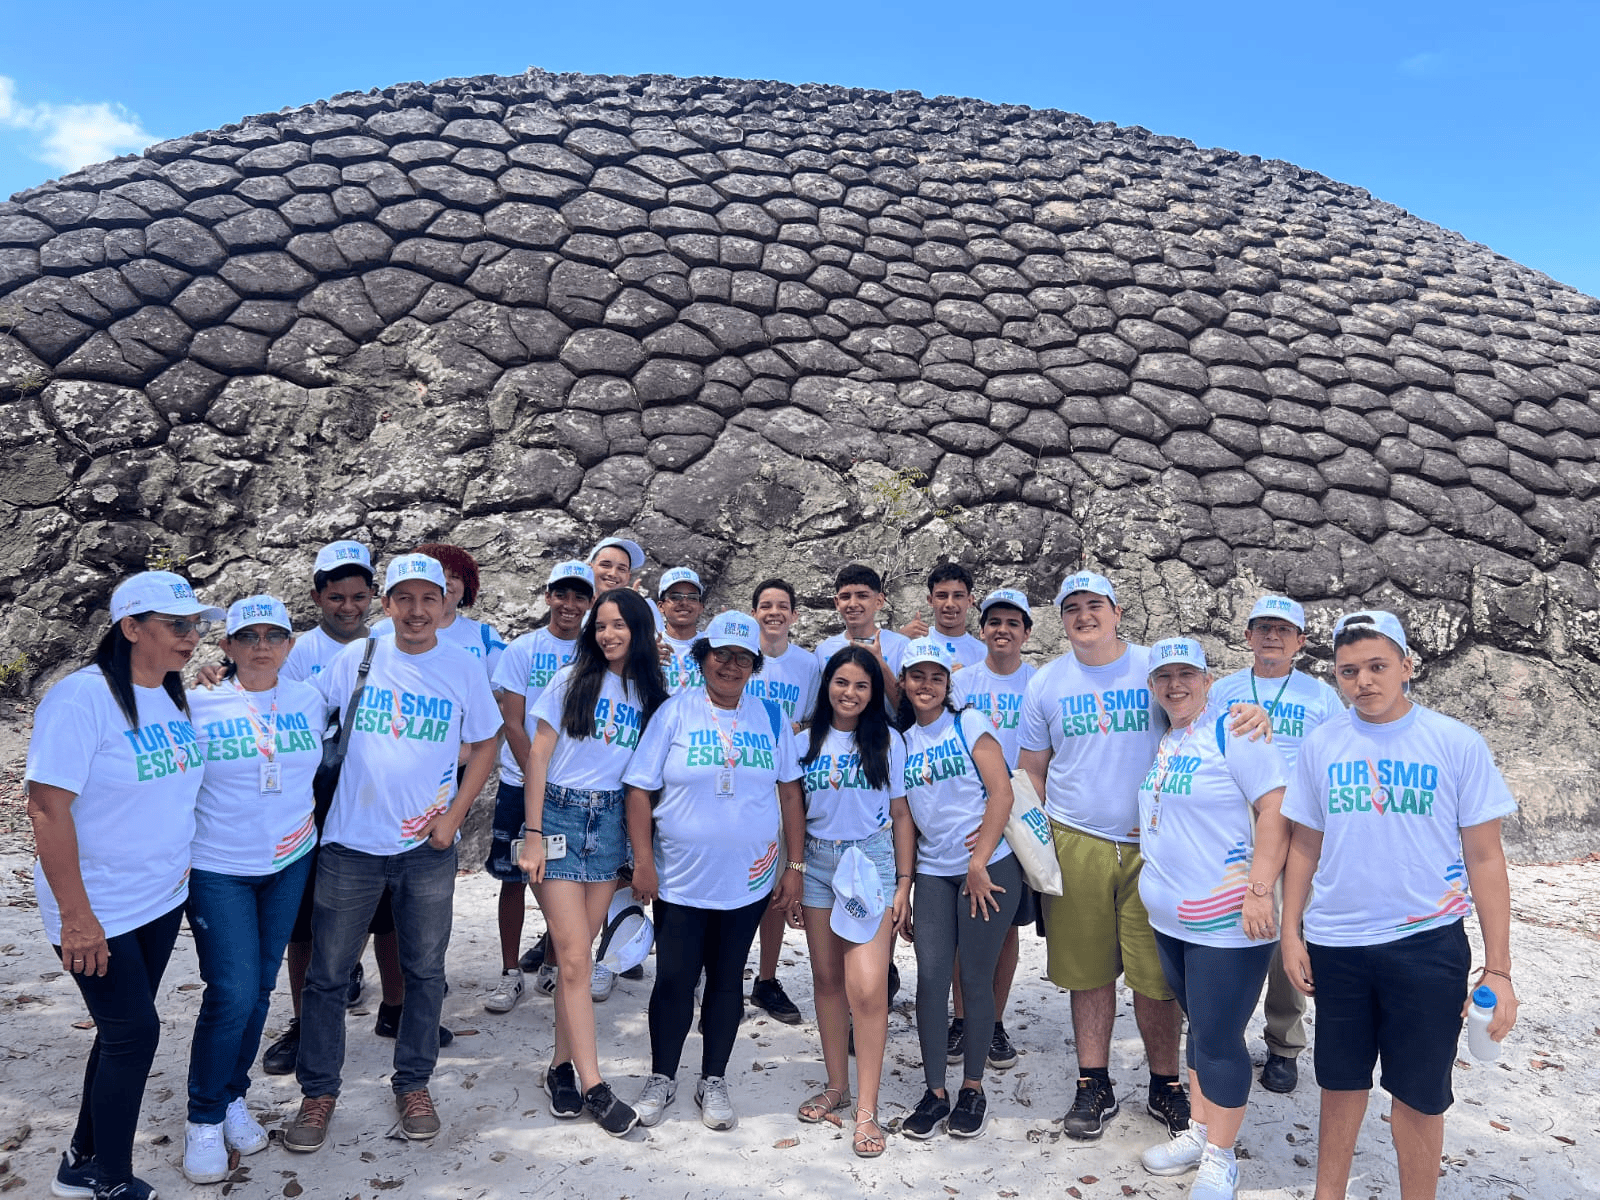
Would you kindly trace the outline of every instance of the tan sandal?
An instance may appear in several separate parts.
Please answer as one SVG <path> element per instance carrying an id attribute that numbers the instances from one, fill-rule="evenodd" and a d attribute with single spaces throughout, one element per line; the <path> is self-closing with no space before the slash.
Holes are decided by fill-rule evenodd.
<path id="1" fill-rule="evenodd" d="M 865 1108 L 857 1108 L 855 1113 L 856 1127 L 853 1140 L 853 1150 L 858 1158 L 875 1158 L 883 1154 L 886 1148 L 886 1135 L 877 1121 L 873 1111 Z M 869 1134 L 863 1133 L 863 1125 L 869 1125 L 877 1132 Z"/>
<path id="2" fill-rule="evenodd" d="M 828 1088 L 810 1098 L 799 1107 L 798 1112 L 799 1119 L 807 1123 L 820 1123 L 831 1118 L 833 1114 L 849 1106 L 852 1098 L 847 1090 Z"/>

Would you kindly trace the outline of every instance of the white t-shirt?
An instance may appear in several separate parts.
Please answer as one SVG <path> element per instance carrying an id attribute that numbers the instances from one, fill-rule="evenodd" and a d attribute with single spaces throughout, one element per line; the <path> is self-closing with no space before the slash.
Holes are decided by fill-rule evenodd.
<path id="1" fill-rule="evenodd" d="M 661 665 L 669 694 L 695 689 L 704 688 L 704 678 L 699 666 L 695 662 L 690 651 L 699 636 L 685 640 L 676 639 L 664 633 L 660 635 L 671 653 L 669 660 Z"/>
<path id="2" fill-rule="evenodd" d="M 530 742 L 537 731 L 537 720 L 533 714 L 533 706 L 560 668 L 570 663 L 576 652 L 579 639 L 564 640 L 557 637 L 546 627 L 520 636 L 510 643 L 498 660 L 491 679 L 493 690 L 521 693 L 525 698 L 524 728 Z M 512 752 L 508 741 L 503 741 L 497 754 L 501 781 L 511 786 L 522 786 L 524 781 L 522 769 Z"/>
<path id="3" fill-rule="evenodd" d="M 983 714 L 971 709 L 959 713 L 960 729 L 956 728 L 956 716 L 946 712 L 928 726 L 913 724 L 905 733 L 906 755 L 903 779 L 906 796 L 917 831 L 917 872 L 938 876 L 965 875 L 972 855 L 966 840 L 978 832 L 986 809 L 987 792 L 968 750 L 983 737 L 995 737 L 993 728 Z M 991 865 L 1012 852 L 1003 836 L 986 865 Z"/>
<path id="4" fill-rule="evenodd" d="M 1461 919 L 1472 908 L 1458 830 L 1507 816 L 1517 807 L 1482 737 L 1467 725 L 1420 705 L 1396 721 L 1374 725 L 1350 709 L 1323 724 L 1306 739 L 1284 801 L 1284 816 L 1325 834 L 1304 923 L 1306 940 L 1324 946 L 1358 946 L 1384 943 Z"/>
<path id="5" fill-rule="evenodd" d="M 109 938 L 131 931 L 185 903 L 196 799 L 204 768 L 203 751 L 193 726 L 162 688 L 133 687 L 140 728 L 131 730 L 99 668 L 88 665 L 50 687 L 35 713 L 24 778 L 74 793 L 71 811 L 78 845 L 79 867 L 91 909 Z M 61 943 L 60 910 L 39 862 L 34 862 L 34 881 L 42 922 L 51 944 Z"/>
<path id="6" fill-rule="evenodd" d="M 958 708 L 969 706 L 985 714 L 994 726 L 996 737 L 1002 748 L 1008 769 L 1014 771 L 1017 765 L 1019 749 L 1018 744 L 1023 697 L 1027 683 L 1038 670 L 1033 664 L 1022 663 L 1015 672 L 1005 675 L 996 673 L 987 665 L 986 656 L 975 665 L 966 667 L 952 675 L 953 701 Z"/>
<path id="7" fill-rule="evenodd" d="M 399 650 L 392 636 L 378 638 L 360 702 L 356 708 L 347 753 L 323 833 L 323 841 L 372 855 L 395 855 L 414 848 L 426 838 L 419 831 L 432 818 L 448 809 L 457 792 L 457 768 L 461 744 L 494 738 L 502 722 L 481 663 L 455 645 L 441 641 L 428 651 L 415 655 Z M 352 643 L 315 679 L 326 701 L 335 707 L 348 702 L 365 649 L 364 640 Z"/>
<path id="8" fill-rule="evenodd" d="M 350 643 L 335 641 L 319 624 L 298 635 L 280 673 L 280 678 L 287 681 L 305 681 L 321 673 Z M 354 640 L 358 642 L 364 640 L 364 635 Z"/>
<path id="9" fill-rule="evenodd" d="M 822 669 L 813 653 L 790 643 L 784 653 L 777 656 L 765 655 L 760 672 L 752 676 L 746 687 L 746 694 L 752 697 L 770 699 L 778 703 L 791 723 L 804 725 L 809 722 L 814 711 Z"/>
<path id="10" fill-rule="evenodd" d="M 1086 667 L 1069 652 L 1042 668 L 1026 686 L 1018 744 L 1021 750 L 1048 750 L 1053 753 L 1046 780 L 1045 808 L 1050 819 L 1097 837 L 1124 842 L 1138 842 L 1138 788 L 1154 757 L 1167 720 L 1154 701 L 1147 679 L 1148 648 L 1129 644 L 1115 661 L 1104 666 Z"/>
<path id="11" fill-rule="evenodd" d="M 726 910 L 747 906 L 771 892 L 783 857 L 777 783 L 800 779 L 795 738 L 778 705 L 742 695 L 737 711 L 714 710 L 703 690 L 674 695 L 656 712 L 623 779 L 626 785 L 662 793 L 654 811 L 653 846 L 661 900 L 696 908 Z M 725 740 L 733 745 L 737 760 L 732 770 L 732 796 L 718 795 L 718 781 L 726 769 Z"/>
<path id="12" fill-rule="evenodd" d="M 530 710 L 535 734 L 539 720 L 550 726 L 558 735 L 547 771 L 547 783 L 578 790 L 615 791 L 622 787 L 623 773 L 640 742 L 643 710 L 637 693 L 630 683 L 626 690 L 617 674 L 605 671 L 594 715 L 594 731 L 589 737 L 573 738 L 562 727 L 562 710 L 574 670 L 570 665 L 560 669 Z"/>
<path id="13" fill-rule="evenodd" d="M 1241 914 L 1255 847 L 1249 806 L 1288 781 L 1284 759 L 1267 744 L 1227 733 L 1228 707 L 1214 703 L 1185 731 L 1168 731 L 1139 791 L 1142 866 L 1138 888 L 1152 927 L 1173 938 L 1213 947 L 1248 947 L 1254 944 L 1241 929 Z"/>
<path id="14" fill-rule="evenodd" d="M 864 839 L 891 823 L 890 800 L 903 794 L 906 756 L 905 740 L 900 733 L 890 728 L 888 754 L 889 786 L 874 790 L 868 782 L 853 733 L 829 728 L 816 760 L 802 764 L 806 811 L 806 835 L 829 841 Z M 800 743 L 801 754 L 808 750 L 808 740 Z"/>
<path id="15" fill-rule="evenodd" d="M 439 642 L 456 645 L 467 651 L 484 664 L 487 678 L 492 678 L 500 657 L 506 647 L 505 641 L 493 626 L 479 622 L 458 612 L 451 625 L 439 627 L 436 632 Z M 392 636 L 394 631 L 392 619 L 384 618 L 372 627 L 373 636 Z"/>
<path id="16" fill-rule="evenodd" d="M 1300 747 L 1307 735 L 1320 724 L 1343 711 L 1344 707 L 1336 689 L 1304 672 L 1294 669 L 1285 678 L 1271 679 L 1254 677 L 1252 670 L 1247 668 L 1222 678 L 1213 687 L 1210 699 L 1211 705 L 1260 704 L 1272 718 L 1273 744 L 1284 758 L 1292 774 L 1295 767 Z"/>
<path id="17" fill-rule="evenodd" d="M 960 667 L 965 668 L 984 662 L 987 656 L 987 647 L 983 642 L 968 632 L 955 637 L 949 637 L 935 628 L 930 628 L 927 638 L 943 645 L 954 655 L 956 662 Z"/>
<path id="18" fill-rule="evenodd" d="M 901 669 L 904 652 L 910 640 L 896 631 L 886 628 L 878 630 L 879 646 L 892 674 L 898 676 Z M 831 636 L 820 643 L 814 652 L 820 675 L 830 658 L 853 641 L 845 632 Z"/>
<path id="19" fill-rule="evenodd" d="M 205 749 L 206 767 L 196 806 L 192 864 L 194 868 L 234 876 L 265 876 L 281 870 L 312 849 L 316 843 L 312 782 L 321 760 L 321 740 L 331 707 L 314 684 L 280 679 L 276 689 L 245 696 L 231 679 L 212 689 L 199 688 L 188 692 L 192 718 Z M 272 758 L 279 772 L 277 792 L 263 792 L 261 739 L 272 728 Z"/>

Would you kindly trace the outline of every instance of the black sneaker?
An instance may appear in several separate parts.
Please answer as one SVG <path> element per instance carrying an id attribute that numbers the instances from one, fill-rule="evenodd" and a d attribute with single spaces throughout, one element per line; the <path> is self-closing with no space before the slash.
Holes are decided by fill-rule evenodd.
<path id="1" fill-rule="evenodd" d="M 754 1006 L 765 1011 L 776 1020 L 786 1024 L 799 1024 L 803 1019 L 800 1010 L 787 995 L 780 981 L 775 978 L 764 980 L 757 977 L 752 986 L 751 1001 Z"/>
<path id="2" fill-rule="evenodd" d="M 1188 1095 L 1180 1083 L 1153 1084 L 1149 1093 L 1147 1108 L 1148 1113 L 1166 1125 L 1170 1136 L 1176 1137 L 1188 1131 L 1191 1117 L 1191 1108 Z"/>
<path id="3" fill-rule="evenodd" d="M 947 1132 L 953 1137 L 974 1138 L 980 1135 L 986 1122 L 987 1103 L 985 1093 L 978 1088 L 960 1088 L 956 1104 L 950 1113 L 946 1124 Z"/>
<path id="4" fill-rule="evenodd" d="M 350 973 L 345 1001 L 345 1008 L 350 1009 L 355 1008 L 360 1002 L 364 984 L 364 966 L 359 960 Z"/>
<path id="5" fill-rule="evenodd" d="M 1085 1141 L 1098 1140 L 1102 1134 L 1105 1121 L 1119 1112 L 1120 1107 L 1112 1084 L 1093 1077 L 1079 1077 L 1074 1102 L 1063 1119 L 1063 1133 L 1072 1138 Z"/>
<path id="6" fill-rule="evenodd" d="M 559 1119 L 573 1119 L 581 1115 L 584 1109 L 584 1098 L 578 1087 L 578 1081 L 574 1065 L 570 1061 L 559 1064 L 548 1069 L 545 1078 L 545 1089 L 550 1098 L 550 1112 Z"/>
<path id="7" fill-rule="evenodd" d="M 993 1036 L 987 1054 L 987 1065 L 994 1070 L 1008 1070 L 1017 1063 L 1017 1053 L 1005 1030 L 1002 1022 L 997 1021 L 994 1026 Z"/>
<path id="8" fill-rule="evenodd" d="M 135 1177 L 131 1177 L 113 1185 L 103 1180 L 97 1184 L 93 1193 L 94 1200 L 156 1200 L 156 1190 L 149 1184 Z"/>
<path id="9" fill-rule="evenodd" d="M 1297 1062 L 1294 1058 L 1269 1053 L 1260 1075 L 1260 1082 L 1266 1090 L 1280 1094 L 1292 1093 L 1296 1088 L 1298 1080 Z"/>
<path id="10" fill-rule="evenodd" d="M 548 932 L 540 936 L 533 947 L 523 953 L 519 960 L 519 967 L 526 973 L 531 974 L 537 972 L 545 961 L 548 943 Z"/>
<path id="11" fill-rule="evenodd" d="M 616 1097 L 609 1085 L 602 1081 L 583 1094 L 583 1106 L 606 1133 L 616 1137 L 623 1137 L 638 1124 L 638 1115 L 630 1105 Z"/>
<path id="12" fill-rule="evenodd" d="M 620 973 L 621 978 L 632 981 L 644 980 L 645 975 L 643 963 L 634 966 Z"/>
<path id="13" fill-rule="evenodd" d="M 931 1089 L 927 1089 L 913 1112 L 901 1123 L 901 1134 L 925 1141 L 935 1135 L 940 1124 L 950 1116 L 951 1109 L 948 1099 L 935 1094 Z"/>
<path id="14" fill-rule="evenodd" d="M 397 1037 L 399 1024 L 404 1004 L 388 1005 L 380 1002 L 374 1026 L 374 1034 L 379 1037 L 392 1039 Z M 441 1049 L 452 1044 L 455 1036 L 452 1031 L 441 1025 L 439 1029 L 439 1045 Z"/>
<path id="15" fill-rule="evenodd" d="M 280 1037 L 267 1048 L 263 1055 L 262 1062 L 263 1071 L 269 1075 L 288 1075 L 295 1071 L 300 1042 L 300 1022 L 298 1018 L 294 1018 Z"/>
<path id="16" fill-rule="evenodd" d="M 891 960 L 888 971 L 888 1003 L 892 1005 L 901 987 L 901 976 L 895 963 Z"/>
<path id="17" fill-rule="evenodd" d="M 963 1018 L 952 1018 L 948 1028 L 947 1037 L 947 1063 L 957 1063 L 963 1061 L 965 1050 L 965 1031 Z"/>
<path id="18" fill-rule="evenodd" d="M 63 1154 L 58 1170 L 50 1186 L 51 1193 L 58 1197 L 81 1198 L 86 1200 L 94 1195 L 95 1187 L 100 1181 L 100 1174 L 93 1157 L 82 1157 L 76 1150 L 69 1147 Z"/>

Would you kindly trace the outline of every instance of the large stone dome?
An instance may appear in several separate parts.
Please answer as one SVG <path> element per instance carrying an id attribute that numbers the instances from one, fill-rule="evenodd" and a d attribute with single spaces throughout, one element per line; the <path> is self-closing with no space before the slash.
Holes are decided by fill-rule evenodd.
<path id="1" fill-rule="evenodd" d="M 486 605 L 511 630 L 527 626 L 544 565 L 616 530 L 636 535 L 659 564 L 694 563 L 723 603 L 747 603 L 750 582 L 781 570 L 822 605 L 835 566 L 857 556 L 885 564 L 906 604 L 928 564 L 947 555 L 1047 599 L 1060 575 L 1086 561 L 1123 583 L 1134 637 L 1186 631 L 1230 642 L 1259 589 L 1284 590 L 1310 603 L 1324 636 L 1337 608 L 1365 602 L 1403 610 L 1429 663 L 1430 698 L 1490 730 L 1521 798 L 1546 827 L 1580 828 L 1598 797 L 1586 700 L 1600 690 L 1595 541 L 1600 522 L 1600 302 L 1356 189 L 1300 168 L 1056 112 L 944 97 L 738 80 L 553 75 L 534 71 L 348 94 L 163 144 L 27 192 L 0 206 L 0 571 L 7 661 L 26 651 L 32 676 L 79 656 L 116 577 L 155 556 L 178 561 L 219 598 L 267 586 L 298 597 L 316 544 L 344 535 L 393 549 L 430 537 L 466 544 L 486 564 Z"/>

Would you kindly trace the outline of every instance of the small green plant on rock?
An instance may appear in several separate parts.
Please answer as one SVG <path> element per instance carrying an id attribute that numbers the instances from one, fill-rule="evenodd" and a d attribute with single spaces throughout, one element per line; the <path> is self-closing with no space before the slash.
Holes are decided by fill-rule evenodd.
<path id="1" fill-rule="evenodd" d="M 147 570 L 181 573 L 190 560 L 190 556 L 185 553 L 180 553 L 163 543 L 153 543 L 147 556 L 145 565 Z"/>
<path id="2" fill-rule="evenodd" d="M 0 691 L 10 691 L 17 687 L 26 677 L 30 661 L 27 652 L 22 652 L 10 660 L 0 665 Z"/>
<path id="3" fill-rule="evenodd" d="M 886 478 L 869 485 L 867 491 L 883 510 L 882 523 L 890 532 L 892 540 L 883 557 L 882 574 L 886 593 L 892 596 L 897 585 L 912 577 L 917 565 L 912 562 L 910 533 L 927 519 L 954 517 L 964 510 L 959 506 L 941 508 L 933 506 L 927 473 L 915 468 L 902 466 Z"/>

